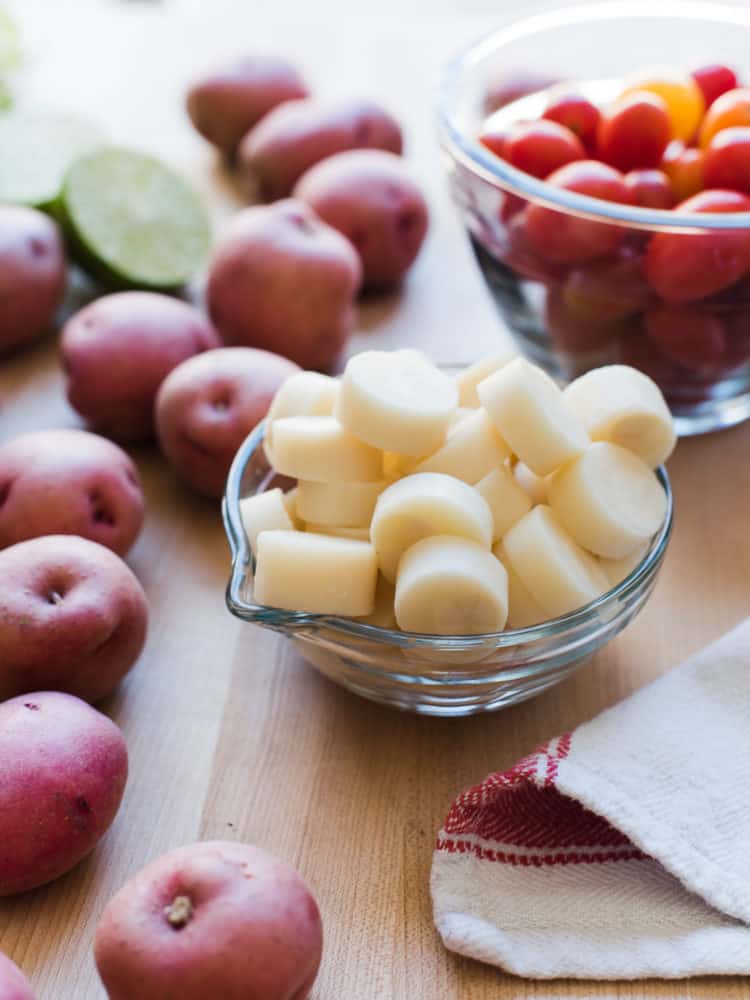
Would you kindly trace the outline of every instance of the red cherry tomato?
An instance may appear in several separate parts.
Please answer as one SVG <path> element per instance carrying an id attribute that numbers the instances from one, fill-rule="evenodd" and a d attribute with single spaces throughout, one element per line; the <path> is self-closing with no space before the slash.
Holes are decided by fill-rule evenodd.
<path id="1" fill-rule="evenodd" d="M 640 169 L 631 171 L 624 176 L 625 183 L 632 193 L 635 203 L 643 207 L 658 209 L 671 209 L 675 202 L 675 198 L 671 182 L 665 173 L 658 169 Z"/>
<path id="2" fill-rule="evenodd" d="M 545 322 L 549 335 L 558 350 L 575 355 L 587 354 L 599 351 L 613 342 L 621 335 L 625 325 L 623 319 L 602 318 L 580 309 L 567 298 L 565 290 L 558 285 L 550 285 L 547 289 L 545 304 Z"/>
<path id="3" fill-rule="evenodd" d="M 701 90 L 705 101 L 706 108 L 710 107 L 717 98 L 728 91 L 737 88 L 738 82 L 735 72 L 725 65 L 716 64 L 699 68 L 691 74 Z"/>
<path id="4" fill-rule="evenodd" d="M 750 126 L 737 126 L 725 129 L 714 136 L 705 152 L 704 178 L 706 187 L 730 189 L 750 194 Z"/>
<path id="5" fill-rule="evenodd" d="M 725 368 L 728 370 L 750 362 L 750 307 L 744 306 L 734 310 L 723 317 L 727 328 L 728 348 Z"/>
<path id="6" fill-rule="evenodd" d="M 504 244 L 498 251 L 498 255 L 504 264 L 524 279 L 546 283 L 554 283 L 565 277 L 568 269 L 566 263 L 549 260 L 538 253 L 529 243 L 526 231 L 525 212 L 513 215 L 506 224 Z"/>
<path id="7" fill-rule="evenodd" d="M 654 380 L 668 399 L 674 398 L 675 389 L 684 389 L 687 382 L 693 388 L 697 375 L 665 355 L 652 339 L 648 337 L 643 329 L 639 329 L 635 332 L 622 338 L 618 345 L 617 362 L 639 369 Z"/>
<path id="8" fill-rule="evenodd" d="M 526 239 L 529 247 L 541 257 L 549 260 L 576 263 L 594 259 L 615 250 L 624 240 L 627 231 L 614 224 L 579 217 L 535 204 L 530 204 L 523 214 Z M 632 204 L 632 194 L 624 182 L 623 175 L 613 168 L 594 160 L 585 160 L 565 165 L 547 179 L 550 185 L 611 202 Z"/>
<path id="9" fill-rule="evenodd" d="M 639 168 L 658 166 L 671 137 L 670 119 L 666 102 L 658 95 L 644 91 L 635 91 L 620 99 L 604 112 L 598 128 L 597 141 L 598 156 L 605 162 L 623 171 Z"/>
<path id="10" fill-rule="evenodd" d="M 510 131 L 510 126 L 497 126 L 484 131 L 478 140 L 489 150 L 499 157 L 506 158 L 505 153 L 505 147 Z"/>
<path id="11" fill-rule="evenodd" d="M 704 186 L 704 154 L 702 150 L 692 147 L 686 148 L 680 140 L 672 140 L 666 149 L 661 163 L 661 169 L 670 180 L 676 201 L 680 202 L 700 192 Z"/>
<path id="12" fill-rule="evenodd" d="M 750 88 L 744 88 L 740 87 L 726 92 L 716 99 L 706 112 L 699 130 L 699 145 L 705 149 L 715 134 L 727 128 L 738 126 L 750 126 Z"/>
<path id="13" fill-rule="evenodd" d="M 750 269 L 750 229 L 695 233 L 657 233 L 651 239 L 645 257 L 645 272 L 649 282 L 659 295 L 670 304 L 699 300 L 730 286 Z M 734 191 L 706 190 L 678 205 L 675 210 L 680 213 L 733 212 L 750 212 L 750 198 Z"/>
<path id="14" fill-rule="evenodd" d="M 706 374 L 719 370 L 727 358 L 728 350 L 727 332 L 722 321 L 717 315 L 690 307 L 659 306 L 647 311 L 645 319 L 645 327 L 647 335 L 667 357 L 695 372 Z"/>
<path id="15" fill-rule="evenodd" d="M 570 129 L 579 139 L 590 156 L 596 152 L 596 143 L 597 131 L 601 115 L 599 109 L 587 99 L 577 94 L 567 94 L 555 99 L 549 104 L 542 117 L 549 120 L 554 121 Z"/>
<path id="16" fill-rule="evenodd" d="M 578 137 L 568 129 L 554 121 L 538 120 L 533 122 L 519 124 L 512 127 L 504 145 L 504 157 L 515 167 L 541 179 L 545 178 L 559 168 L 569 163 L 585 159 L 585 151 Z"/>
<path id="17" fill-rule="evenodd" d="M 609 321 L 628 317 L 644 310 L 654 302 L 655 294 L 647 281 L 643 271 L 641 258 L 628 247 L 621 247 L 613 258 L 607 258 L 576 267 L 569 274 L 563 287 L 563 297 L 568 306 L 580 316 L 599 321 Z"/>

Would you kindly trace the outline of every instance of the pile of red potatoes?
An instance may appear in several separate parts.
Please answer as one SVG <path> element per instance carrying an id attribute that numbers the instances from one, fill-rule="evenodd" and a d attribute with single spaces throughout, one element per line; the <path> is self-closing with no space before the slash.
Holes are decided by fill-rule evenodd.
<path id="1" fill-rule="evenodd" d="M 193 123 L 264 203 L 240 210 L 217 245 L 208 268 L 205 311 L 178 298 L 149 291 L 121 291 L 98 298 L 67 320 L 59 342 L 69 401 L 89 430 L 40 429 L 0 443 L 0 897 L 25 892 L 61 876 L 92 851 L 115 819 L 127 780 L 127 750 L 121 731 L 93 706 L 112 691 L 138 660 L 148 627 L 148 597 L 124 559 L 140 532 L 146 510 L 137 468 L 122 446 L 156 437 L 163 454 L 186 484 L 209 498 L 220 497 L 235 450 L 265 413 L 279 385 L 301 366 L 326 370 L 334 366 L 354 323 L 356 298 L 364 290 L 398 286 L 420 249 L 429 221 L 425 200 L 402 160 L 402 130 L 390 114 L 369 100 L 315 100 L 295 68 L 275 57 L 249 55 L 195 82 L 186 103 Z M 108 904 L 96 931 L 94 958 L 111 1000 L 206 1000 L 305 1000 L 316 976 L 322 949 L 322 923 L 314 898 L 297 871 L 249 844 L 214 842 L 182 847 L 156 860 L 126 884 Z M 66 290 L 68 269 L 64 241 L 53 219 L 31 208 L 0 206 L 0 357 L 19 352 L 53 328 Z M 0 954 L 0 1000 L 30 1000 L 31 988 L 12 962 Z"/>

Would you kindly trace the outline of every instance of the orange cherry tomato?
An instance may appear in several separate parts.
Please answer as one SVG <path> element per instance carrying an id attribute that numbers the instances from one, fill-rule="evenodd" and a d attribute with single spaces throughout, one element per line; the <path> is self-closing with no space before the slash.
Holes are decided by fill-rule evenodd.
<path id="1" fill-rule="evenodd" d="M 702 150 L 692 147 L 687 148 L 680 140 L 675 140 L 666 148 L 660 167 L 670 180 L 676 201 L 680 202 L 700 192 L 704 186 L 704 154 Z"/>
<path id="2" fill-rule="evenodd" d="M 737 126 L 750 126 L 750 88 L 735 88 L 719 96 L 708 109 L 701 125 L 699 136 L 699 145 L 704 149 L 708 146 L 714 135 L 726 128 Z"/>
<path id="3" fill-rule="evenodd" d="M 637 91 L 647 91 L 657 95 L 666 103 L 671 125 L 671 136 L 687 142 L 695 135 L 705 110 L 705 102 L 702 91 L 693 76 L 661 74 L 645 75 L 634 80 L 623 92 L 622 97 Z"/>

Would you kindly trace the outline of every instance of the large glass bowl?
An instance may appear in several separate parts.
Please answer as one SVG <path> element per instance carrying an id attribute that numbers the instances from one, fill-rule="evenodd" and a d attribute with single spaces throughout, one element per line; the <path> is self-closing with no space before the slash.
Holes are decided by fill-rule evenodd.
<path id="1" fill-rule="evenodd" d="M 253 603 L 253 558 L 241 521 L 240 500 L 267 489 L 275 478 L 262 447 L 264 428 L 262 423 L 252 432 L 238 452 L 229 475 L 223 505 L 224 522 L 232 553 L 232 571 L 225 598 L 230 611 L 243 621 L 273 630 L 288 637 L 307 661 L 333 681 L 358 694 L 382 704 L 429 715 L 460 716 L 498 709 L 526 699 L 555 684 L 578 668 L 584 660 L 621 631 L 638 613 L 650 594 L 665 553 L 672 527 L 672 498 L 668 479 L 663 467 L 656 472 L 669 500 L 666 519 L 639 566 L 615 588 L 575 613 L 529 628 L 487 635 L 449 637 L 411 634 L 367 625 L 348 618 L 288 611 Z"/>
<path id="2" fill-rule="evenodd" d="M 673 411 L 679 434 L 701 433 L 733 424 L 750 417 L 750 213 L 695 215 L 615 204 L 557 188 L 510 166 L 478 142 L 501 73 L 507 82 L 515 72 L 566 81 L 560 89 L 606 99 L 617 94 L 625 79 L 641 69 L 669 65 L 685 71 L 707 64 L 728 63 L 750 83 L 750 9 L 680 0 L 672 3 L 603 3 L 552 11 L 519 21 L 481 40 L 449 64 L 443 81 L 440 103 L 441 132 L 451 186 L 485 280 L 503 319 L 521 350 L 553 375 L 566 381 L 590 368 L 613 362 L 638 366 L 658 382 Z M 710 295 L 695 297 L 695 283 L 682 302 L 662 302 L 643 271 L 644 256 L 654 235 L 673 233 L 685 244 L 678 250 L 697 255 L 712 241 L 719 254 L 730 254 L 738 239 L 748 257 L 747 271 Z M 526 224 L 529 205 L 546 206 L 550 230 L 574 220 L 585 226 L 599 248 L 592 258 L 569 260 L 553 259 L 540 238 L 530 241 Z M 539 117 L 546 105 L 546 93 L 539 90 L 514 107 L 527 118 Z"/>

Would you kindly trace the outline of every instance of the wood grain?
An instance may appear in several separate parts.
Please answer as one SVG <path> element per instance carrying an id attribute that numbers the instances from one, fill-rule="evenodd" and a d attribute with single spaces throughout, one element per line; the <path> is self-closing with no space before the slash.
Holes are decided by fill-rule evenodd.
<path id="1" fill-rule="evenodd" d="M 750 425 L 720 435 L 682 443 L 670 466 L 676 497 L 676 528 L 661 580 L 649 605 L 630 628 L 575 676 L 533 701 L 495 715 L 455 721 L 412 717 L 375 706 L 338 689 L 307 667 L 280 637 L 234 622 L 223 606 L 228 554 L 216 506 L 188 496 L 151 448 L 136 452 L 148 499 L 147 528 L 129 560 L 150 595 L 153 628 L 138 668 L 104 707 L 123 728 L 131 753 L 131 777 L 122 810 L 113 829 L 91 858 L 57 883 L 24 897 L 0 902 L 0 946 L 28 972 L 41 1000 L 92 1000 L 103 996 L 90 955 L 96 919 L 113 891 L 148 859 L 173 846 L 209 836 L 252 840 L 297 864 L 314 887 L 325 917 L 327 949 L 313 1000 L 485 1000 L 587 998 L 749 997 L 747 980 L 707 978 L 675 983 L 525 982 L 446 953 L 432 927 L 427 882 L 433 837 L 455 792 L 621 698 L 730 627 L 747 613 L 750 537 L 744 530 L 750 475 Z M 210 201 L 218 230 L 236 203 L 231 183 L 189 127 L 181 108 L 185 83 L 195 68 L 242 46 L 272 46 L 298 57 L 321 93 L 365 93 L 387 100 L 407 123 L 410 157 L 429 191 L 435 222 L 425 251 L 401 296 L 365 304 L 352 348 L 419 344 L 441 362 L 469 361 L 496 346 L 502 334 L 448 200 L 434 128 L 434 88 L 439 67 L 457 46 L 530 4 L 418 0 L 407 13 L 395 0 L 363 4 L 332 0 L 310 5 L 284 0 L 265 5 L 229 0 L 146 3 L 85 0 L 16 0 L 28 55 L 21 88 L 24 98 L 82 111 L 105 123 L 115 139 L 161 153 L 185 171 Z M 66 403 L 53 339 L 0 367 L 0 440 L 26 429 L 78 425 Z"/>

